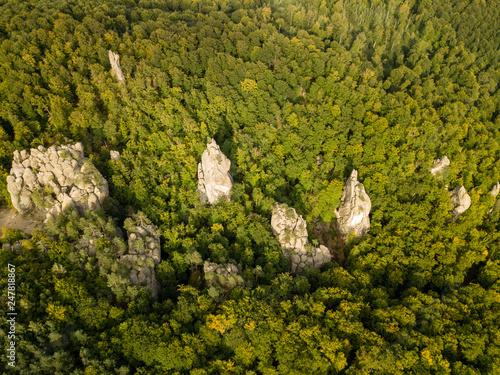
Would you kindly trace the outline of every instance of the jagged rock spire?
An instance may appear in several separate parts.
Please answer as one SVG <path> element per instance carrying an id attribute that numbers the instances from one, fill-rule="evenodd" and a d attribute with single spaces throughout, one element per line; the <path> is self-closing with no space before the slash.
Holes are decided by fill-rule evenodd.
<path id="1" fill-rule="evenodd" d="M 367 233 L 370 228 L 370 222 L 369 215 L 371 208 L 371 201 L 365 190 L 364 186 L 357 180 L 358 174 L 357 170 L 353 170 L 344 187 L 340 205 L 338 209 L 335 212 L 337 219 L 337 226 L 345 242 L 348 241 L 353 232 L 354 237 L 359 237 Z"/>
<path id="2" fill-rule="evenodd" d="M 231 164 L 230 160 L 221 152 L 220 148 L 213 138 L 203 153 L 201 162 L 198 166 L 198 177 L 199 181 L 198 186 L 198 190 L 200 193 L 201 199 L 204 204 L 215 204 L 222 198 L 229 200 L 230 198 L 230 192 L 233 186 L 233 181 L 231 176 L 228 172 L 230 168 Z"/>

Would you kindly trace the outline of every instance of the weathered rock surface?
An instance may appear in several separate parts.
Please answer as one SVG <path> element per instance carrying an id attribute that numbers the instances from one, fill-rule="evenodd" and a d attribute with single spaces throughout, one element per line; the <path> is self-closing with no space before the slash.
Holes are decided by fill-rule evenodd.
<path id="1" fill-rule="evenodd" d="M 161 262 L 161 252 L 160 241 L 157 229 L 141 211 L 132 216 L 134 218 L 125 220 L 125 228 L 128 233 L 128 252 L 120 258 L 120 261 L 131 270 L 130 279 L 133 284 L 144 288 L 151 291 L 153 296 L 156 298 L 160 287 L 155 274 L 155 267 Z"/>
<path id="2" fill-rule="evenodd" d="M 441 174 L 446 170 L 444 169 L 450 165 L 450 161 L 448 157 L 444 156 L 440 159 L 435 159 L 433 162 L 433 166 L 431 170 L 431 175 Z"/>
<path id="3" fill-rule="evenodd" d="M 468 209 L 471 205 L 471 199 L 466 190 L 464 186 L 460 186 L 453 189 L 450 193 L 451 201 L 453 208 L 452 214 L 453 213 L 452 221 L 456 221 L 458 217 Z"/>
<path id="4" fill-rule="evenodd" d="M 353 233 L 355 238 L 362 236 L 368 232 L 370 228 L 370 222 L 369 215 L 371 208 L 371 201 L 365 190 L 364 186 L 357 180 L 358 174 L 357 170 L 353 170 L 344 187 L 339 208 L 335 212 L 337 219 L 337 227 L 346 244 Z"/>
<path id="5" fill-rule="evenodd" d="M 207 144 L 207 148 L 202 155 L 202 160 L 198 167 L 198 190 L 200 193 L 201 199 L 204 204 L 215 204 L 222 198 L 229 200 L 230 198 L 230 192 L 233 186 L 233 180 L 231 176 L 228 172 L 230 168 L 231 164 L 230 160 L 222 153 L 214 139 L 209 143 Z"/>
<path id="6" fill-rule="evenodd" d="M 490 193 L 493 197 L 496 197 L 500 192 L 500 182 L 497 182 L 493 187 Z"/>
<path id="7" fill-rule="evenodd" d="M 238 285 L 243 285 L 243 281 L 242 277 L 238 276 L 239 272 L 237 266 L 231 263 L 226 264 L 222 264 L 212 263 L 205 260 L 203 269 L 207 286 L 227 285 L 231 287 Z"/>
<path id="8" fill-rule="evenodd" d="M 116 76 L 118 82 L 125 82 L 125 78 L 121 69 L 120 62 L 120 58 L 118 54 L 116 54 L 110 50 L 108 52 L 110 64 L 111 64 L 113 74 Z"/>
<path id="9" fill-rule="evenodd" d="M 120 152 L 112 150 L 110 152 L 110 156 L 111 160 L 115 161 L 119 161 L 121 156 L 120 153 Z"/>
<path id="10" fill-rule="evenodd" d="M 332 259 L 329 249 L 322 245 L 316 249 L 308 243 L 308 234 L 305 220 L 301 216 L 296 213 L 295 209 L 289 207 L 285 204 L 276 204 L 273 210 L 271 221 L 271 227 L 281 246 L 283 254 L 289 259 L 292 265 L 291 270 L 294 274 L 302 271 L 309 266 L 319 268 Z"/>
<path id="11" fill-rule="evenodd" d="M 88 209 L 94 210 L 102 205 L 109 192 L 107 182 L 96 168 L 84 156 L 82 143 L 72 145 L 52 146 L 47 149 L 41 146 L 28 152 L 24 150 L 20 152 L 15 151 L 13 162 L 10 174 L 7 178 L 7 188 L 11 196 L 12 204 L 17 211 L 23 214 L 30 212 L 35 207 L 46 213 L 46 218 L 55 217 L 67 207 L 74 207 L 81 215 Z"/>

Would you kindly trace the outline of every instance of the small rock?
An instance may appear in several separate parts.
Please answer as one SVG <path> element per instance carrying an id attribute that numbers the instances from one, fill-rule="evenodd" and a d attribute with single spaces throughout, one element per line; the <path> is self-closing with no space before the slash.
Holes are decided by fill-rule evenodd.
<path id="1" fill-rule="evenodd" d="M 431 174 L 434 175 L 443 173 L 446 167 L 450 166 L 450 161 L 448 157 L 444 156 L 440 159 L 435 159 L 433 162 L 433 167 L 431 170 Z"/>
<path id="2" fill-rule="evenodd" d="M 500 192 L 500 182 L 497 182 L 493 187 L 490 193 L 493 197 L 496 197 Z"/>
<path id="3" fill-rule="evenodd" d="M 121 156 L 120 153 L 120 152 L 112 150 L 111 152 L 110 150 L 110 158 L 114 161 L 119 161 Z"/>

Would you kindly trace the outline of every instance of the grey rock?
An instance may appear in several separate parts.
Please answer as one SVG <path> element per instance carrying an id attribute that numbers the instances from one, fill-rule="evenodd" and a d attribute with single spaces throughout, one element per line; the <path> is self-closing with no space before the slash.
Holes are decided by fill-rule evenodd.
<path id="1" fill-rule="evenodd" d="M 114 74 L 117 79 L 118 82 L 123 83 L 125 82 L 125 78 L 122 71 L 120 64 L 120 59 L 119 55 L 114 53 L 110 50 L 108 52 L 110 64 L 111 64 L 113 74 Z"/>
<path id="2" fill-rule="evenodd" d="M 306 268 L 310 266 L 319 268 L 326 263 L 331 261 L 332 257 L 329 249 L 322 245 L 317 248 L 312 247 L 308 242 L 308 235 L 306 223 L 302 216 L 297 214 L 295 209 L 289 207 L 285 204 L 276 204 L 273 210 L 271 221 L 271 228 L 282 248 L 283 255 L 289 259 L 291 263 L 291 272 L 296 273 L 302 272 Z"/>
<path id="3" fill-rule="evenodd" d="M 230 160 L 221 152 L 219 147 L 213 138 L 210 143 L 207 144 L 207 148 L 202 155 L 202 160 L 198 167 L 198 189 L 201 199 L 204 204 L 216 204 L 221 198 L 229 200 L 230 198 L 230 192 L 233 186 L 233 182 L 232 178 L 228 172 L 230 168 L 231 164 Z"/>
<path id="4" fill-rule="evenodd" d="M 444 156 L 440 159 L 435 159 L 433 162 L 433 166 L 431 170 L 431 175 L 441 174 L 446 170 L 444 169 L 450 165 L 450 161 L 448 157 Z"/>
<path id="5" fill-rule="evenodd" d="M 109 193 L 107 182 L 96 168 L 84 157 L 82 143 L 72 145 L 52 146 L 46 149 L 41 146 L 30 151 L 14 152 L 14 161 L 12 165 L 11 173 L 7 180 L 7 186 L 14 207 L 21 213 L 28 213 L 34 206 L 30 197 L 34 191 L 42 195 L 42 200 L 50 206 L 37 207 L 45 212 L 47 217 L 53 217 L 61 211 L 57 208 L 51 209 L 50 202 L 54 200 L 47 195 L 51 192 L 39 188 L 49 186 L 57 198 L 55 203 L 59 203 L 64 208 L 72 206 L 83 214 L 89 207 L 98 208 Z M 75 186 L 80 188 L 81 192 L 75 191 Z"/>
<path id="6" fill-rule="evenodd" d="M 122 256 L 120 261 L 135 272 L 131 272 L 131 282 L 135 285 L 144 287 L 151 292 L 156 299 L 159 289 L 159 285 L 156 279 L 155 272 L 155 266 L 159 264 L 161 260 L 161 253 L 160 240 L 156 228 L 142 212 L 132 215 L 132 218 L 126 219 L 125 227 L 129 229 L 128 238 L 128 250 L 126 254 Z M 144 244 L 148 244 L 147 248 Z M 146 230 L 147 227 L 150 231 Z"/>
<path id="7" fill-rule="evenodd" d="M 121 156 L 120 153 L 120 152 L 112 150 L 110 152 L 110 156 L 111 160 L 115 161 L 119 161 Z"/>
<path id="8" fill-rule="evenodd" d="M 352 235 L 356 238 L 362 236 L 368 232 L 370 228 L 370 222 L 369 215 L 371 208 L 371 201 L 365 190 L 364 186 L 357 180 L 358 174 L 357 170 L 353 170 L 344 187 L 339 208 L 335 210 L 335 212 L 337 219 L 337 225 L 340 233 L 346 243 L 348 242 Z"/>
<path id="9" fill-rule="evenodd" d="M 493 197 L 496 197 L 500 192 L 500 182 L 497 182 L 493 187 L 490 193 Z"/>
<path id="10" fill-rule="evenodd" d="M 471 199 L 466 190 L 464 186 L 460 186 L 453 189 L 450 193 L 451 203 L 453 207 L 452 214 L 453 214 L 452 219 L 453 222 L 457 220 L 460 215 L 470 208 L 471 204 Z"/>

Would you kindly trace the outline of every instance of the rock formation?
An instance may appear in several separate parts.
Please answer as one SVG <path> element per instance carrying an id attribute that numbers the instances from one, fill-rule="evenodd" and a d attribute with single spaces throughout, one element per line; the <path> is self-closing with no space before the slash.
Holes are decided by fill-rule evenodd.
<path id="1" fill-rule="evenodd" d="M 121 156 L 120 153 L 120 152 L 112 150 L 111 152 L 110 150 L 110 156 L 111 160 L 115 161 L 119 161 Z"/>
<path id="2" fill-rule="evenodd" d="M 239 273 L 238 269 L 235 265 L 231 263 L 225 264 L 218 264 L 205 261 L 203 269 L 207 286 L 213 286 L 222 285 L 226 284 L 232 287 L 238 285 L 243 286 L 243 280 Z"/>
<path id="3" fill-rule="evenodd" d="M 452 220 L 453 222 L 457 220 L 457 218 L 469 208 L 471 204 L 471 199 L 463 185 L 453 189 L 450 193 L 451 201 L 453 208 L 452 214 L 453 214 Z"/>
<path id="4" fill-rule="evenodd" d="M 159 235 L 156 228 L 143 213 L 139 212 L 133 216 L 133 220 L 129 218 L 125 220 L 125 228 L 128 233 L 128 253 L 120 257 L 120 261 L 129 268 L 131 272 L 130 277 L 132 283 L 137 286 L 141 286 L 150 291 L 156 299 L 159 289 L 159 284 L 156 278 L 155 272 L 155 268 L 159 263 L 161 259 L 161 251 Z"/>
<path id="5" fill-rule="evenodd" d="M 322 245 L 316 249 L 308 243 L 308 234 L 305 221 L 301 216 L 296 213 L 295 209 L 289 207 L 285 204 L 276 204 L 272 212 L 271 225 L 272 230 L 281 245 L 283 254 L 289 259 L 292 265 L 290 270 L 294 273 L 300 272 L 309 266 L 319 268 L 324 264 L 331 261 L 332 257 L 328 249 Z"/>
<path id="6" fill-rule="evenodd" d="M 493 187 L 490 193 L 493 197 L 496 197 L 500 192 L 500 182 L 497 182 Z"/>
<path id="7" fill-rule="evenodd" d="M 47 149 L 41 146 L 28 152 L 24 150 L 20 152 L 15 151 L 12 167 L 10 174 L 7 178 L 7 189 L 10 193 L 13 206 L 19 213 L 26 214 L 35 207 L 46 213 L 46 218 L 55 217 L 67 207 L 73 207 L 82 215 L 87 209 L 94 210 L 103 204 L 105 198 L 108 194 L 108 184 L 99 171 L 84 156 L 82 143 L 72 145 L 52 146 Z"/>
<path id="8" fill-rule="evenodd" d="M 113 74 L 115 75 L 119 83 L 125 82 L 125 78 L 121 69 L 120 63 L 120 59 L 119 55 L 114 53 L 110 50 L 108 52 L 110 64 L 111 64 Z"/>
<path id="9" fill-rule="evenodd" d="M 353 170 L 344 187 L 339 208 L 335 212 L 337 219 L 337 227 L 346 244 L 350 238 L 351 234 L 354 234 L 354 238 L 359 237 L 367 233 L 370 228 L 370 222 L 369 215 L 371 208 L 371 201 L 365 190 L 364 186 L 357 179 L 358 174 L 357 170 Z"/>
<path id="10" fill-rule="evenodd" d="M 215 204 L 222 198 L 229 200 L 230 198 L 230 191 L 233 186 L 233 181 L 231 176 L 228 172 L 230 168 L 231 164 L 230 160 L 221 152 L 219 147 L 213 138 L 203 153 L 201 162 L 198 166 L 198 190 L 200 193 L 201 199 L 204 204 Z"/>
<path id="11" fill-rule="evenodd" d="M 435 159 L 433 162 L 433 166 L 431 170 L 431 174 L 434 175 L 438 174 L 442 174 L 445 170 L 450 164 L 450 159 L 446 156 L 444 156 L 440 159 Z"/>

